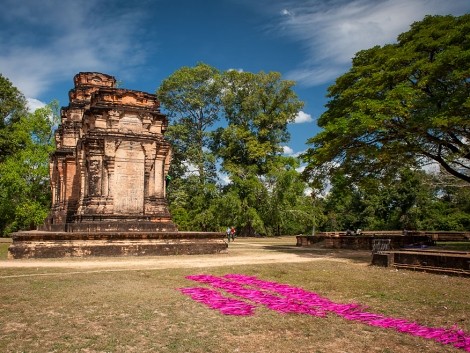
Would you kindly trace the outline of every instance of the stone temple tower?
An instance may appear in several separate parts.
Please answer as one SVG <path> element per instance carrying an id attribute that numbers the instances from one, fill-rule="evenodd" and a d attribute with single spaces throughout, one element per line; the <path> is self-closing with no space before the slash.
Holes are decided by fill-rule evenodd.
<path id="1" fill-rule="evenodd" d="M 74 87 L 69 93 L 70 104 L 61 110 L 61 123 L 56 133 L 56 143 L 57 149 L 50 159 L 50 174 L 52 193 L 52 211 L 45 227 L 49 230 L 77 231 L 112 230 L 122 231 L 143 229 L 150 230 L 176 230 L 169 213 L 165 197 L 165 178 L 168 172 L 171 156 L 171 147 L 163 137 L 168 124 L 166 116 L 160 113 L 159 103 L 155 95 L 139 91 L 117 88 L 115 78 L 105 74 L 93 72 L 81 72 L 74 77 Z"/>
<path id="2" fill-rule="evenodd" d="M 13 241 L 8 250 L 8 257 L 12 259 L 25 258 L 82 257 L 95 256 L 139 256 L 219 253 L 227 250 L 223 232 L 178 231 L 172 219 L 167 206 L 165 182 L 171 160 L 171 147 L 163 137 L 168 124 L 166 116 L 160 112 L 159 103 L 155 95 L 139 91 L 117 88 L 115 78 L 105 74 L 93 72 L 81 72 L 74 77 L 74 88 L 69 91 L 69 105 L 61 110 L 61 123 L 56 132 L 56 150 L 50 157 L 50 177 L 52 193 L 52 209 L 43 227 L 34 231 L 21 231 L 11 234 Z"/>

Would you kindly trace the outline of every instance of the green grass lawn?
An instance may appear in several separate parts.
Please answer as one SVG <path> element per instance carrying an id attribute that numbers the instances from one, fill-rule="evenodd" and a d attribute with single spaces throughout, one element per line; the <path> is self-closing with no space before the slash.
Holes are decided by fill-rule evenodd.
<path id="1" fill-rule="evenodd" d="M 436 244 L 437 248 L 445 250 L 467 251 L 470 251 L 470 241 L 465 241 L 467 242 L 437 242 Z"/>
<path id="2" fill-rule="evenodd" d="M 9 244 L 10 246 L 10 241 L 0 241 L 0 260 L 4 260 L 7 259 L 8 250 Z"/>
<path id="3" fill-rule="evenodd" d="M 224 266 L 153 270 L 128 268 L 117 271 L 60 267 L 61 260 L 54 260 L 54 267 L 0 268 L 0 351 L 5 352 L 208 352 L 244 352 L 367 353 L 376 352 L 387 353 L 456 352 L 463 351 L 436 342 L 394 331 L 349 321 L 332 314 L 325 318 L 296 314 L 281 314 L 260 306 L 252 317 L 225 316 L 181 294 L 177 289 L 183 287 L 204 286 L 185 279 L 186 275 L 201 274 L 223 275 L 231 273 L 255 275 L 262 279 L 296 286 L 317 293 L 338 303 L 358 303 L 368 306 L 368 311 L 418 322 L 426 326 L 450 328 L 454 323 L 470 334 L 470 279 L 375 267 L 363 261 L 335 257 L 334 253 L 324 252 L 324 256 L 312 262 L 232 266 L 228 261 Z M 249 246 L 250 239 L 237 239 L 228 250 L 234 252 Z M 308 250 L 299 248 L 299 256 L 309 256 Z M 253 251 L 264 251 L 257 240 Z M 275 251 L 283 251 L 277 239 Z"/>

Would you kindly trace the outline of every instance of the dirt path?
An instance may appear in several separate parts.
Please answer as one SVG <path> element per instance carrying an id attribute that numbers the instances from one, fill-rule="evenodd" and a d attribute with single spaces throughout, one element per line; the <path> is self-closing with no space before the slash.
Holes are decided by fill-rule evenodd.
<path id="1" fill-rule="evenodd" d="M 233 265 L 304 262 L 309 262 L 328 259 L 334 261 L 352 261 L 346 256 L 339 256 L 337 251 L 295 247 L 295 237 L 280 237 L 282 238 L 242 239 L 230 243 L 227 253 L 204 255 L 188 255 L 166 256 L 103 258 L 78 258 L 56 259 L 33 259 L 0 261 L 0 270 L 17 268 L 42 269 L 75 269 L 79 272 L 86 271 L 112 271 L 152 269 L 193 268 L 213 267 Z M 26 276 L 26 274 L 9 274 L 0 277 Z"/>

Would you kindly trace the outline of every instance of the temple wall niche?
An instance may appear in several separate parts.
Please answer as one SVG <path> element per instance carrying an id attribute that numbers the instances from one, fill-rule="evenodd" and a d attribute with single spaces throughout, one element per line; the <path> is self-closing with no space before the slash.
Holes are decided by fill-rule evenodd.
<path id="1" fill-rule="evenodd" d="M 115 173 L 113 190 L 114 202 L 114 212 L 117 214 L 144 214 L 144 192 L 145 170 L 145 154 L 140 144 L 132 141 L 123 141 L 119 146 L 116 152 L 114 173 Z"/>
<path id="2" fill-rule="evenodd" d="M 88 196 L 101 196 L 101 183 L 102 171 L 101 173 L 102 168 L 101 157 L 94 157 L 88 161 Z"/>
<path id="3" fill-rule="evenodd" d="M 155 164 L 154 170 L 155 174 L 154 178 L 155 182 L 155 193 L 157 197 L 164 197 L 165 186 L 164 183 L 164 162 L 162 158 L 161 157 L 157 157 Z"/>

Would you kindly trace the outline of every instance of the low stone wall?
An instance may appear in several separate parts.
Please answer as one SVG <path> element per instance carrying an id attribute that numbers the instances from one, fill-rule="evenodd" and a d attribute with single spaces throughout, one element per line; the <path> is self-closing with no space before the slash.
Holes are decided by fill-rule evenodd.
<path id="1" fill-rule="evenodd" d="M 378 239 L 391 239 L 390 245 L 391 249 L 398 249 L 407 246 L 434 245 L 430 237 L 421 235 L 415 236 L 410 235 L 406 236 L 400 235 L 390 236 L 390 234 L 382 234 L 379 236 L 327 236 L 320 235 L 310 236 L 302 235 L 296 236 L 297 242 L 296 246 L 309 246 L 325 248 L 338 249 L 372 250 L 373 244 L 373 240 Z"/>
<path id="2" fill-rule="evenodd" d="M 409 233 L 412 235 L 423 235 L 431 237 L 433 240 L 438 241 L 470 241 L 470 232 L 460 231 L 410 231 Z"/>
<path id="3" fill-rule="evenodd" d="M 430 272 L 446 274 L 450 274 L 470 277 L 470 252 L 448 251 L 416 250 L 400 250 L 398 251 L 384 252 L 373 254 L 372 265 L 387 267 L 392 267 Z"/>
<path id="4" fill-rule="evenodd" d="M 470 270 L 470 254 L 463 252 L 441 252 L 419 251 L 397 251 L 393 253 L 393 263 L 397 264 L 416 265 L 434 267 L 438 267 Z"/>
<path id="5" fill-rule="evenodd" d="M 397 231 L 361 231 L 360 236 L 375 237 L 385 237 L 408 236 L 426 236 L 430 238 L 435 241 L 470 241 L 470 231 L 422 231 L 401 230 Z M 347 235 L 346 231 L 336 231 L 332 232 L 318 232 L 315 236 L 326 237 L 334 237 L 345 236 Z"/>
<path id="6" fill-rule="evenodd" d="M 195 254 L 209 254 L 226 252 L 228 245 L 224 240 L 225 233 L 221 232 L 110 232 L 93 233 L 77 232 L 72 233 L 66 232 L 26 231 L 11 234 L 13 241 L 8 250 L 8 259 L 80 257 L 107 256 L 141 256 Z"/>

